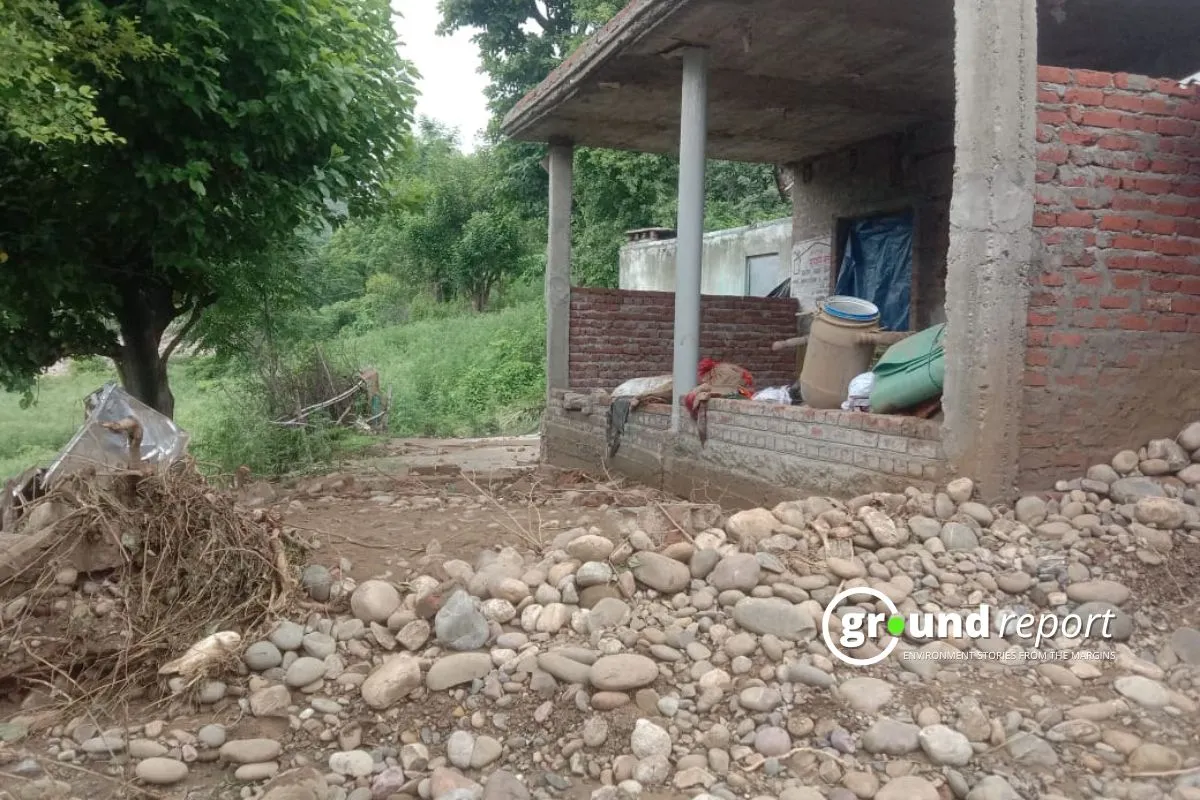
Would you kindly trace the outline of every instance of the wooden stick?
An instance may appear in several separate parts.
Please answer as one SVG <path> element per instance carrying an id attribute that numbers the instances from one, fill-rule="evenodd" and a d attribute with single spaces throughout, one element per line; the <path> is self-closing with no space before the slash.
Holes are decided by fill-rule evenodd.
<path id="1" fill-rule="evenodd" d="M 776 352 L 798 348 L 807 344 L 809 337 L 806 336 L 802 337 L 795 337 L 784 340 L 774 342 L 771 349 Z"/>

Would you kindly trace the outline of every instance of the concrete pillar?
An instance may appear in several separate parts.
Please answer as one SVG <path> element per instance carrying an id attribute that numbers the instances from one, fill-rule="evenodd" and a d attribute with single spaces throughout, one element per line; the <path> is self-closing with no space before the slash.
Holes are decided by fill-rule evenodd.
<path id="1" fill-rule="evenodd" d="M 707 119 L 707 52 L 701 48 L 686 48 L 682 53 L 683 64 L 679 161 L 674 322 L 673 395 L 672 430 L 678 432 L 682 418 L 681 399 L 696 386 L 700 338 L 701 265 L 705 204 L 705 182 Z"/>
<path id="2" fill-rule="evenodd" d="M 548 160 L 549 182 L 549 214 L 547 260 L 545 274 L 545 301 L 547 313 L 546 334 L 546 366 L 547 390 L 569 388 L 569 324 L 571 281 L 571 227 L 573 180 L 573 146 L 567 142 L 556 141 L 550 143 Z"/>
<path id="3" fill-rule="evenodd" d="M 953 472 L 974 479 L 985 502 L 1008 497 L 1014 492 L 1018 469 L 1030 269 L 1032 260 L 1035 168 L 1037 25 L 1036 0 L 955 0 L 956 158 L 951 208 L 946 307 L 947 311 L 944 444 Z"/>

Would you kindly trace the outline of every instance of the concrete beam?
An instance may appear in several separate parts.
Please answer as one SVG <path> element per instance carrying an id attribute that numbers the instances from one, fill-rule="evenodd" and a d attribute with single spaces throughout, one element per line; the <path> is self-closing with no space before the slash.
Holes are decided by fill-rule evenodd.
<path id="1" fill-rule="evenodd" d="M 688 48 L 683 53 L 676 249 L 676 284 L 674 312 L 673 390 L 672 431 L 679 431 L 682 420 L 681 399 L 696 386 L 700 338 L 701 271 L 705 201 L 706 142 L 708 105 L 707 86 L 708 53 L 700 48 Z"/>
<path id="2" fill-rule="evenodd" d="M 573 184 L 573 147 L 569 142 L 551 142 L 548 159 L 549 183 L 548 243 L 545 276 L 545 301 L 547 313 L 546 334 L 546 365 L 547 391 L 569 388 L 569 327 L 571 280 L 571 227 Z"/>
<path id="3" fill-rule="evenodd" d="M 1029 293 L 1028 280 L 1033 254 L 1032 216 L 1034 211 L 1037 41 L 1037 0 L 955 0 L 956 125 L 955 130 L 956 157 L 950 220 L 947 289 L 947 361 L 943 403 L 945 410 L 944 446 L 954 472 L 974 478 L 985 501 L 1004 499 L 1015 491 L 1019 452 L 1019 435 Z"/>
<path id="4" fill-rule="evenodd" d="M 812 112 L 813 107 L 848 110 L 857 113 L 894 116 L 896 127 L 932 117 L 948 116 L 953 107 L 952 86 L 948 77 L 944 84 L 944 93 L 924 87 L 922 93 L 897 92 L 890 88 L 880 88 L 869 79 L 837 76 L 803 80 L 751 73 L 730 69 L 710 69 L 708 80 L 710 106 L 719 104 L 726 113 L 744 112 L 760 117 L 786 111 L 799 114 Z M 617 85 L 651 90 L 679 81 L 680 69 L 676 59 L 659 56 L 632 56 L 626 55 L 604 74 L 605 85 Z"/>

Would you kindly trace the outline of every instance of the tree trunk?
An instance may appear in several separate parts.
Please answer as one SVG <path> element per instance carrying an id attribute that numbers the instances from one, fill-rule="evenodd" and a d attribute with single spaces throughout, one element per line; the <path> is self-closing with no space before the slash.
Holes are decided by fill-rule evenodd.
<path id="1" fill-rule="evenodd" d="M 173 417 L 175 399 L 170 391 L 166 360 L 160 356 L 161 341 L 167 327 L 176 314 L 169 290 L 135 289 L 123 294 L 121 307 L 117 315 L 121 336 L 119 355 L 115 360 L 122 385 L 132 396 L 166 416 Z"/>
<path id="2" fill-rule="evenodd" d="M 137 399 L 168 417 L 174 417 L 174 398 L 169 386 L 166 361 L 159 357 L 160 337 L 153 336 L 148 330 L 147 335 L 130 337 L 126 332 L 122 334 L 124 340 L 120 349 L 121 355 L 116 363 L 123 388 Z"/>

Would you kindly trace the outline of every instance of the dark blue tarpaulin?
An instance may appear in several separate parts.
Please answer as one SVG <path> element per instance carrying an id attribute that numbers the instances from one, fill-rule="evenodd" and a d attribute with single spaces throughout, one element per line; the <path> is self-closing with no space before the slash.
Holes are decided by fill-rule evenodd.
<path id="1" fill-rule="evenodd" d="M 910 211 L 899 214 L 873 217 L 853 221 L 850 226 L 836 287 L 836 294 L 852 296 L 872 302 L 881 310 L 880 326 L 885 330 L 901 331 L 909 329 L 912 260 L 913 216 Z"/>

